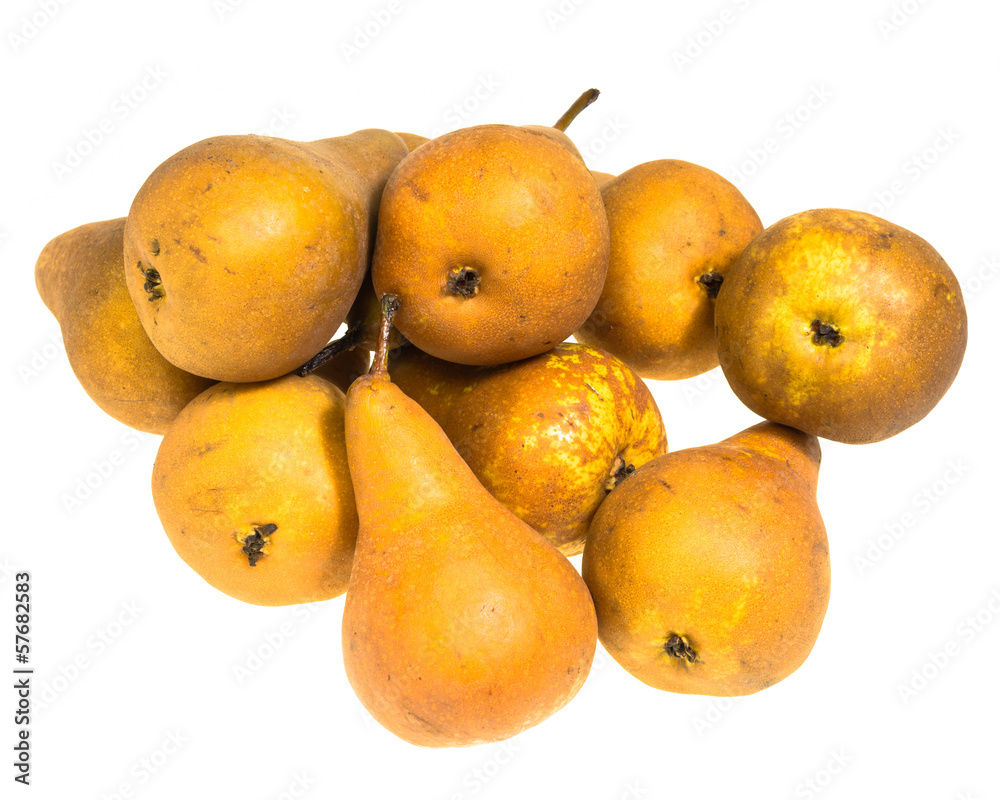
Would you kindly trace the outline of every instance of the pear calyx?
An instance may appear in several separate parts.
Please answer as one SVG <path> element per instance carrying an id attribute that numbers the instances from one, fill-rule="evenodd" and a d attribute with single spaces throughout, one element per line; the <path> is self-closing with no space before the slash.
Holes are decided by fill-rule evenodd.
<path id="1" fill-rule="evenodd" d="M 277 530 L 277 525 L 272 523 L 261 525 L 254 525 L 251 533 L 242 538 L 237 535 L 237 540 L 242 546 L 242 552 L 247 555 L 249 566 L 255 567 L 260 559 L 268 554 L 264 550 L 270 540 L 270 536 Z"/>
<path id="2" fill-rule="evenodd" d="M 636 469 L 634 465 L 626 462 L 622 455 L 618 455 L 615 459 L 607 479 L 604 485 L 605 493 L 608 494 L 623 481 L 634 473 Z"/>
<path id="3" fill-rule="evenodd" d="M 724 276 L 714 270 L 700 276 L 697 281 L 705 290 L 709 298 L 713 299 L 717 298 L 720 289 L 724 280 Z"/>
<path id="4" fill-rule="evenodd" d="M 684 637 L 676 634 L 671 634 L 664 645 L 663 649 L 667 655 L 682 660 L 694 663 L 697 659 L 697 655 Z"/>
<path id="5" fill-rule="evenodd" d="M 827 345 L 831 347 L 836 347 L 844 342 L 844 337 L 836 326 L 822 321 L 819 319 L 814 319 L 811 324 L 810 329 L 813 335 L 812 338 L 813 343 L 818 346 Z"/>
<path id="6" fill-rule="evenodd" d="M 143 288 L 149 295 L 148 300 L 153 301 L 163 297 L 164 293 L 161 276 L 155 268 L 151 267 L 144 268 L 142 261 L 137 263 L 137 267 L 142 275 L 146 279 Z"/>
<path id="7" fill-rule="evenodd" d="M 470 298 L 478 295 L 481 278 L 479 271 L 471 267 L 465 266 L 453 268 L 446 283 L 446 290 L 450 293 L 466 298 Z"/>

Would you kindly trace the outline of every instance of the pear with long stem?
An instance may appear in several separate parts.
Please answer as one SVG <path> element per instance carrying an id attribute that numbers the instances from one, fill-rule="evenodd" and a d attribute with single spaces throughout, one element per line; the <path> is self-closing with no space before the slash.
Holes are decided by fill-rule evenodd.
<path id="1" fill-rule="evenodd" d="M 371 373 L 356 380 L 348 392 L 345 418 L 348 458 L 361 526 L 343 616 L 343 654 L 347 676 L 361 702 L 378 722 L 405 741 L 426 746 L 461 746 L 507 739 L 551 716 L 576 694 L 589 672 L 596 646 L 596 615 L 588 589 L 574 566 L 549 542 L 496 501 L 480 483 L 433 419 L 388 379 L 387 340 L 399 298 L 383 297 L 384 319 Z"/>

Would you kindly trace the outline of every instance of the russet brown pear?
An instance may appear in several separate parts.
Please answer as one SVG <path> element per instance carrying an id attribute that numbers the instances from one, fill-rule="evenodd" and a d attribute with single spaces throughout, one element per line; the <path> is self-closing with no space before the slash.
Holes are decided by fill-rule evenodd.
<path id="1" fill-rule="evenodd" d="M 960 282 L 943 257 L 922 237 L 896 224 L 867 213 L 845 209 L 813 209 L 785 217 L 756 238 L 736 260 L 719 293 L 715 317 L 722 371 L 734 392 L 755 414 L 825 438 L 855 445 L 876 442 L 894 436 L 924 418 L 943 397 L 959 373 L 968 341 L 968 320 Z"/>
<path id="2" fill-rule="evenodd" d="M 317 375 L 290 375 L 270 381 L 253 383 L 216 383 L 188 404 L 172 424 L 160 444 L 152 471 L 152 497 L 162 525 L 177 554 L 208 583 L 223 593 L 248 603 L 273 606 L 330 600 L 346 591 L 358 526 L 344 437 L 344 394 L 333 383 Z"/>
<path id="3" fill-rule="evenodd" d="M 722 696 L 747 695 L 771 686 L 794 672 L 806 660 L 819 634 L 830 596 L 830 561 L 826 530 L 815 498 L 821 450 L 816 437 L 766 421 L 716 444 L 679 450 L 646 463 L 608 497 L 596 514 L 584 551 L 582 569 L 596 604 L 601 643 L 626 670 L 652 687 L 674 692 Z"/>
<path id="4" fill-rule="evenodd" d="M 608 216 L 611 246 L 608 274 L 602 293 L 593 313 L 574 335 L 578 341 L 607 350 L 625 362 L 644 378 L 668 381 L 689 378 L 719 366 L 714 320 L 716 295 L 736 257 L 763 228 L 756 212 L 734 184 L 709 169 L 680 160 L 664 159 L 642 163 L 601 184 L 602 196 Z"/>
<path id="5" fill-rule="evenodd" d="M 53 238 L 41 251 L 35 265 L 36 286 L 42 300 L 59 321 L 68 361 L 81 386 L 101 409 L 120 422 L 139 430 L 162 435 L 184 406 L 214 382 L 182 370 L 165 359 L 146 335 L 127 289 L 121 258 L 125 217 L 80 225 Z"/>
<path id="6" fill-rule="evenodd" d="M 343 657 L 348 679 L 362 704 L 381 725 L 410 743 L 427 746 L 463 746 L 506 739 L 546 719 L 575 696 L 589 672 L 596 646 L 596 621 L 590 594 L 576 569 L 554 546 L 506 509 L 486 491 L 432 418 L 388 379 L 385 348 L 377 350 L 372 372 L 356 381 L 348 391 L 346 417 L 347 451 L 361 526 L 345 604 L 342 627 Z"/>
<path id="7" fill-rule="evenodd" d="M 169 361 L 190 372 L 218 380 L 244 382 L 268 380 L 292 371 L 317 353 L 335 333 L 353 303 L 369 265 L 378 205 L 386 178 L 408 151 L 405 142 L 390 131 L 364 130 L 345 136 L 305 143 L 257 135 L 218 136 L 189 145 L 156 168 L 138 191 L 127 217 L 124 248 L 125 272 L 130 292 L 143 325 L 154 345 Z"/>
<path id="8" fill-rule="evenodd" d="M 422 144 L 401 162 L 387 182 L 380 207 L 372 276 L 377 296 L 392 292 L 403 299 L 396 323 L 400 332 L 423 351 L 445 360 L 474 365 L 507 363 L 544 352 L 565 340 L 586 320 L 600 296 L 608 266 L 608 221 L 596 182 L 567 135 L 555 127 L 484 124 L 453 131 Z"/>

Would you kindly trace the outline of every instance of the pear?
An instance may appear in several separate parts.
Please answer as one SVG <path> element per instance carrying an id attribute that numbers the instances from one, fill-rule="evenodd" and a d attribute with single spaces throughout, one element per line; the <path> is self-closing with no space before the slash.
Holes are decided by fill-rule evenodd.
<path id="1" fill-rule="evenodd" d="M 412 347 L 405 348 L 389 363 L 392 381 L 433 416 L 483 485 L 501 503 L 569 556 L 580 554 L 592 517 L 608 493 L 640 465 L 667 451 L 667 439 L 660 413 L 647 386 L 625 363 L 605 352 L 576 343 L 562 343 L 548 352 L 510 364 L 480 367 L 460 365 L 434 358 Z"/>
<path id="2" fill-rule="evenodd" d="M 897 434 L 924 418 L 944 395 L 957 376 L 967 346 L 968 322 L 960 283 L 944 259 L 928 242 L 905 228 L 865 212 L 842 209 L 817 209 L 793 214 L 770 227 L 748 246 L 733 266 L 718 296 L 715 317 L 720 362 L 727 381 L 739 399 L 758 415 L 831 440 L 853 444 L 877 442 Z"/>
<path id="3" fill-rule="evenodd" d="M 591 170 L 592 175 L 600 188 L 603 188 L 604 185 L 617 177 L 613 174 L 599 171 Z"/>
<path id="4" fill-rule="evenodd" d="M 262 383 L 216 383 L 192 401 L 178 416 L 161 441 L 152 472 L 152 499 L 164 529 L 177 554 L 208 583 L 227 595 L 247 603 L 274 606 L 329 600 L 346 591 L 358 526 L 344 438 L 344 393 L 320 376 L 287 376 Z"/>
<path id="5" fill-rule="evenodd" d="M 355 381 L 347 395 L 346 425 L 347 449 L 360 522 L 356 552 L 344 607 L 342 635 L 345 672 L 360 701 L 378 722 L 405 741 L 422 746 L 461 746 L 507 739 L 551 716 L 576 694 L 589 672 L 596 646 L 596 619 L 588 590 L 575 568 L 556 548 L 500 504 L 484 488 L 431 417 L 388 379 L 385 344 L 395 297 L 382 299 L 387 310 L 381 343 L 371 373 Z"/>
<path id="6" fill-rule="evenodd" d="M 731 182 L 709 169 L 683 161 L 666 159 L 643 163 L 602 184 L 601 190 L 609 221 L 611 248 L 608 273 L 601 297 L 593 313 L 575 335 L 576 340 L 607 350 L 630 365 L 641 377 L 658 380 L 676 380 L 692 377 L 719 366 L 714 322 L 715 298 L 729 268 L 748 243 L 764 229 L 758 216 L 744 196 Z"/>
<path id="7" fill-rule="evenodd" d="M 805 661 L 818 637 L 830 596 L 830 564 L 826 530 L 815 498 L 821 449 L 815 436 L 765 421 L 719 443 L 676 451 L 646 463 L 604 501 L 592 524 L 582 559 L 582 573 L 595 599 L 601 643 L 626 670 L 650 686 L 672 692 L 722 696 L 745 695 L 759 691 L 787 677 Z"/>
<path id="8" fill-rule="evenodd" d="M 104 412 L 125 425 L 146 432 L 162 435 L 185 405 L 214 382 L 181 370 L 163 358 L 150 341 L 141 324 L 128 291 L 122 266 L 124 217 L 89 223 L 57 235 L 43 247 L 35 264 L 35 280 L 40 297 L 59 322 L 68 361 L 83 389 Z"/>
<path id="9" fill-rule="evenodd" d="M 421 135 L 407 132 L 397 132 L 397 134 L 406 144 L 410 152 L 411 152 L 419 146 L 429 141 L 429 138 Z"/>
<path id="10" fill-rule="evenodd" d="M 152 342 L 169 361 L 190 372 L 221 381 L 252 382 L 276 378 L 300 366 L 327 343 L 344 320 L 368 270 L 379 199 L 388 175 L 409 150 L 395 133 L 374 129 L 308 143 L 257 135 L 220 136 L 200 141 L 178 152 L 157 167 L 140 188 L 130 208 L 125 229 L 124 260 L 129 290 L 143 325 Z"/>
<path id="11" fill-rule="evenodd" d="M 542 353 L 568 338 L 587 318 L 599 299 L 607 268 L 609 246 L 607 220 L 597 184 L 567 136 L 560 129 L 488 124 L 459 129 L 423 144 L 401 162 L 388 181 L 381 201 L 372 276 L 377 296 L 392 292 L 403 300 L 396 322 L 399 332 L 420 349 L 442 359 L 470 365 L 502 364 Z"/>

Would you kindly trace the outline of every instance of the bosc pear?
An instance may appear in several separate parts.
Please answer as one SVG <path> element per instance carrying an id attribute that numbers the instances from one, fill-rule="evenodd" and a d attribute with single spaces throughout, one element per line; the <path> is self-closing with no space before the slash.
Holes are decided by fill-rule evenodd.
<path id="1" fill-rule="evenodd" d="M 101 409 L 120 422 L 138 430 L 161 435 L 190 401 L 214 382 L 186 372 L 164 359 L 146 336 L 127 289 L 121 259 L 125 217 L 83 224 L 56 236 L 44 246 L 35 264 L 36 287 L 42 300 L 58 320 L 68 361 L 81 386 Z"/>
<path id="2" fill-rule="evenodd" d="M 794 672 L 807 658 L 818 636 L 830 597 L 830 561 L 826 530 L 815 498 L 821 450 L 816 437 L 773 422 L 762 422 L 716 444 L 678 450 L 647 462 L 605 499 L 590 527 L 581 569 L 596 604 L 601 644 L 627 671 L 649 685 L 666 691 L 719 696 L 747 695 L 771 686 Z"/>
<path id="3" fill-rule="evenodd" d="M 343 615 L 342 640 L 346 674 L 360 701 L 380 724 L 407 742 L 425 746 L 460 746 L 504 740 L 549 717 L 577 693 L 589 672 L 596 646 L 596 618 L 589 591 L 573 565 L 550 543 L 507 510 L 486 491 L 432 418 L 388 379 L 385 348 L 395 297 L 383 298 L 386 313 L 372 371 L 355 382 L 348 391 L 345 420 L 348 458 L 361 525 Z"/>
<path id="4" fill-rule="evenodd" d="M 273 379 L 294 370 L 318 352 L 336 332 L 355 299 L 370 263 L 377 211 L 386 179 L 409 150 L 402 139 L 390 131 L 371 129 L 309 143 L 258 135 L 218 136 L 187 146 L 157 167 L 139 189 L 128 212 L 124 240 L 124 268 L 131 296 L 149 338 L 166 359 L 189 372 L 222 381 L 251 382 Z"/>

